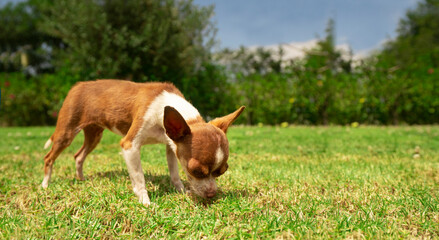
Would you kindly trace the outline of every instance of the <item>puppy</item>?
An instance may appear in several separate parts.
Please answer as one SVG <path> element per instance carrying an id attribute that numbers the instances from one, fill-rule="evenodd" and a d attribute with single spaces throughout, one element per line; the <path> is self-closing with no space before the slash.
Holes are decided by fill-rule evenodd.
<path id="1" fill-rule="evenodd" d="M 74 156 L 76 163 L 76 174 L 78 179 L 83 180 L 83 164 L 87 155 L 94 149 L 101 139 L 103 130 L 107 129 L 122 136 L 120 143 L 134 191 L 142 204 L 149 205 L 150 201 L 145 185 L 145 181 L 140 159 L 140 149 L 142 145 L 159 143 L 166 144 L 166 154 L 171 181 L 178 191 L 182 192 L 185 190 L 179 176 L 177 158 L 185 173 L 194 193 L 204 198 L 211 198 L 215 196 L 217 191 L 216 178 L 222 175 L 228 168 L 227 162 L 229 154 L 228 141 L 226 137 L 227 129 L 244 110 L 244 105 L 229 115 L 215 119 L 206 124 L 197 110 L 189 102 L 185 100 L 181 92 L 173 85 L 169 83 L 138 83 L 116 80 L 96 80 L 98 81 L 81 82 L 75 85 L 69 92 L 60 110 L 55 131 L 46 143 L 45 148 L 49 147 L 53 142 L 52 148 L 44 158 L 44 176 L 42 187 L 47 188 L 51 177 L 53 163 L 62 151 L 69 146 L 76 135 L 82 130 L 84 134 L 84 144 Z"/>

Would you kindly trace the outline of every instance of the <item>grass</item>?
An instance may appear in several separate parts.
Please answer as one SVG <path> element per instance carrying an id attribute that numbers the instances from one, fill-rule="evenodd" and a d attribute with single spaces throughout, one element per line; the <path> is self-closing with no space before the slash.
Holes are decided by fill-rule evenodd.
<path id="1" fill-rule="evenodd" d="M 142 151 L 142 162 L 150 198 L 154 205 L 145 207 L 138 203 L 133 193 L 124 161 L 119 153 L 118 136 L 106 131 L 102 142 L 88 158 L 84 165 L 85 181 L 75 181 L 74 153 L 82 144 L 82 136 L 78 136 L 73 143 L 56 161 L 51 183 L 46 191 L 40 188 L 43 175 L 43 145 L 53 131 L 52 127 L 24 128 L 0 128 L 0 239 L 42 238 L 60 239 L 69 238 L 190 238 L 194 239 L 253 238 L 315 239 L 376 238 L 439 238 L 439 126 L 419 126 L 414 127 L 287 127 L 236 127 L 229 130 L 230 151 L 229 170 L 219 178 L 220 195 L 210 202 L 176 192 L 170 182 L 165 155 L 165 147 L 161 145 L 143 146 Z M 420 156 L 414 156 L 418 146 Z"/>

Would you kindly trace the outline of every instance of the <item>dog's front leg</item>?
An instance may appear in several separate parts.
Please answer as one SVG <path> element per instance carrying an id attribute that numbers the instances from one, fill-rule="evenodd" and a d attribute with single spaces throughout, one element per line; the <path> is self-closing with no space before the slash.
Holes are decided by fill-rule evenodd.
<path id="1" fill-rule="evenodd" d="M 127 150 L 123 149 L 123 155 L 127 165 L 128 170 L 132 184 L 134 193 L 138 196 L 139 200 L 143 205 L 148 206 L 150 205 L 150 201 L 145 185 L 145 180 L 141 164 L 140 157 L 140 147 L 133 146 Z"/>
<path id="2" fill-rule="evenodd" d="M 166 147 L 166 153 L 168 165 L 168 167 L 170 174 L 171 181 L 175 187 L 178 192 L 184 192 L 184 187 L 179 176 L 178 169 L 178 161 L 176 156 L 174 152 L 170 146 L 168 144 Z"/>

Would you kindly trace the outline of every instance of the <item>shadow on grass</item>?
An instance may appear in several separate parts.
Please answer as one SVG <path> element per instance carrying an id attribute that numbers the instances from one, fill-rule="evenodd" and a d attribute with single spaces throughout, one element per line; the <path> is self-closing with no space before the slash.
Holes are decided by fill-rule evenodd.
<path id="1" fill-rule="evenodd" d="M 194 194 L 190 194 L 190 198 L 192 199 L 193 203 L 200 206 L 207 207 L 218 202 L 219 201 L 227 199 L 245 198 L 250 197 L 254 194 L 245 189 L 237 189 L 229 191 L 224 191 L 221 189 L 219 189 L 217 194 L 214 198 L 210 199 L 205 199 Z M 169 175 L 165 174 L 153 174 L 147 171 L 144 175 L 146 183 L 150 182 L 158 188 L 154 191 L 149 193 L 154 195 L 161 196 L 171 194 L 180 194 L 175 188 L 171 182 Z M 118 170 L 112 170 L 103 172 L 99 172 L 89 175 L 86 174 L 86 178 L 85 181 L 89 181 L 95 179 L 106 178 L 112 181 L 116 181 L 124 178 L 129 182 L 129 172 L 125 169 L 120 169 Z M 72 184 L 77 184 L 83 182 L 74 178 L 70 180 L 72 180 Z M 188 190 L 190 186 L 188 182 L 182 180 L 184 186 L 185 186 Z"/>
<path id="2" fill-rule="evenodd" d="M 121 178 L 129 177 L 128 172 L 127 170 L 112 170 L 110 171 L 102 172 L 98 172 L 88 177 L 87 179 L 104 178 L 106 178 L 110 180 L 113 180 Z"/>
<path id="3" fill-rule="evenodd" d="M 147 184 L 150 182 L 158 188 L 160 193 L 175 193 L 176 191 L 170 180 L 170 176 L 165 174 L 163 175 L 158 175 L 147 172 L 144 174 L 145 180 Z M 91 175 L 87 176 L 85 181 L 89 180 L 102 178 L 106 178 L 112 181 L 116 181 L 122 179 L 123 179 L 127 180 L 131 182 L 129 179 L 129 174 L 127 170 L 125 169 L 121 169 L 117 170 L 113 170 L 102 172 L 98 172 Z"/>
<path id="4" fill-rule="evenodd" d="M 195 204 L 203 207 L 208 208 L 212 205 L 214 205 L 219 202 L 228 201 L 228 199 L 232 199 L 230 200 L 235 201 L 238 199 L 250 197 L 254 195 L 254 194 L 244 189 L 239 189 L 228 191 L 224 191 L 220 189 L 219 189 L 216 196 L 214 198 L 210 199 L 205 199 L 201 197 L 191 194 L 191 197 L 194 203 Z"/>

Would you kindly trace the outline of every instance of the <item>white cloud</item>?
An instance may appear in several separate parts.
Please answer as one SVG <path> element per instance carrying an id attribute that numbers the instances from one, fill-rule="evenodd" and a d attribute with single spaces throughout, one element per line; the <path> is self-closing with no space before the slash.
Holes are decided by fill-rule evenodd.
<path id="1" fill-rule="evenodd" d="M 313 39 L 305 42 L 294 42 L 282 44 L 263 46 L 262 47 L 269 50 L 276 51 L 281 47 L 282 47 L 284 51 L 284 56 L 282 57 L 286 60 L 298 58 L 301 58 L 305 56 L 306 51 L 308 51 L 315 47 L 318 41 L 317 39 Z M 250 49 L 255 49 L 258 47 L 250 47 Z"/>
<path id="2" fill-rule="evenodd" d="M 306 55 L 306 52 L 310 51 L 317 46 L 319 39 L 313 39 L 303 42 L 294 42 L 279 44 L 263 46 L 252 46 L 248 48 L 251 50 L 255 50 L 259 47 L 276 52 L 278 51 L 279 47 L 282 47 L 284 51 L 283 59 L 286 60 L 302 58 Z M 347 57 L 351 54 L 351 48 L 348 44 L 344 43 L 345 44 L 340 44 L 335 47 L 339 50 Z M 354 54 L 353 57 L 354 60 L 359 59 L 366 57 L 369 50 L 365 51 L 359 51 L 360 54 Z"/>

